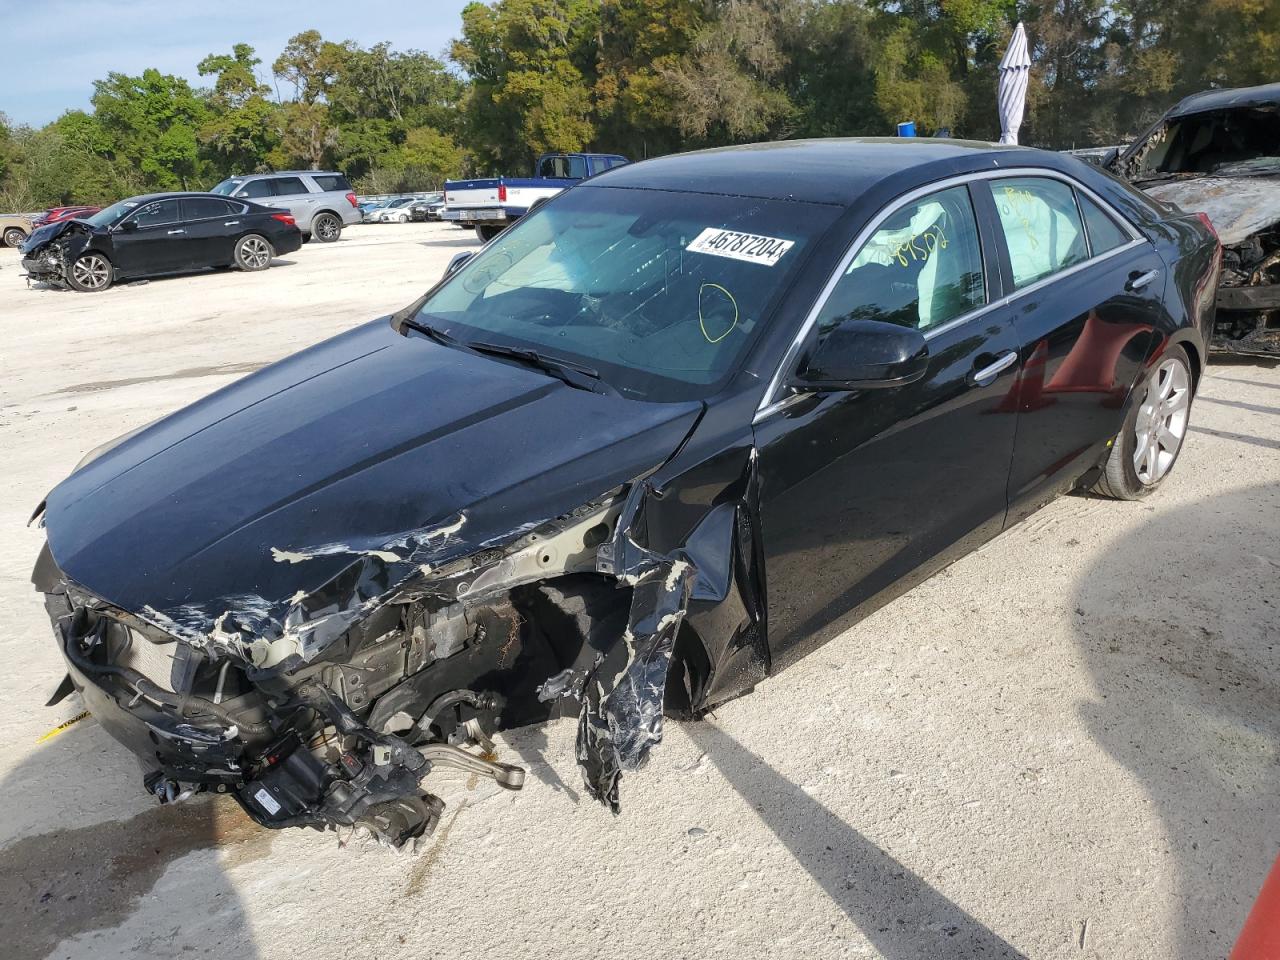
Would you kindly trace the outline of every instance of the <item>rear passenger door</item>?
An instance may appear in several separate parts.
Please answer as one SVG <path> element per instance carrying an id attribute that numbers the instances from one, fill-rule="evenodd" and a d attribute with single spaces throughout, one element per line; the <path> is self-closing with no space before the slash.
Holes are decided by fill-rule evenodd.
<path id="1" fill-rule="evenodd" d="M 801 358 L 844 320 L 854 318 L 901 324 L 923 331 L 931 359 L 924 379 L 899 387 L 766 398 L 755 425 L 761 483 L 761 518 L 766 566 L 769 643 L 775 666 L 787 665 L 834 634 L 846 614 L 886 599 L 1002 529 L 1006 508 L 1006 491 L 1017 417 L 1002 404 L 1017 373 L 1017 337 L 1003 308 L 989 206 L 975 211 L 968 185 L 960 184 L 895 204 L 844 262 L 802 338 Z"/>
<path id="2" fill-rule="evenodd" d="M 1163 310 L 1164 264 L 1152 245 L 1096 194 L 1064 175 L 1008 176 L 989 180 L 999 225 L 1001 261 L 1022 359 L 1022 372 L 1008 400 L 1019 411 L 1017 438 L 1009 480 L 1009 523 L 1016 522 L 1078 482 L 1104 455 L 1121 419 L 1120 412 L 1152 346 Z"/>
<path id="3" fill-rule="evenodd" d="M 190 267 L 204 267 L 232 263 L 232 248 L 240 227 L 239 204 L 211 197 L 186 197 L 181 200 L 183 226 L 185 230 L 188 249 L 186 259 Z"/>
<path id="4" fill-rule="evenodd" d="M 299 228 L 306 233 L 310 232 L 312 218 L 323 195 L 312 192 L 305 181 L 300 176 L 282 175 L 270 177 L 270 181 L 275 197 L 261 202 L 271 207 L 288 210 L 294 217 Z"/>

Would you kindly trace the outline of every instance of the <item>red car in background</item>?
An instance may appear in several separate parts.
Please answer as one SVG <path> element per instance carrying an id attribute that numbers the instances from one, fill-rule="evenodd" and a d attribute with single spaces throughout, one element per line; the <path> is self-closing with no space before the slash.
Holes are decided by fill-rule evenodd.
<path id="1" fill-rule="evenodd" d="M 48 224 L 57 223 L 66 220 L 87 217 L 100 211 L 101 207 L 79 205 L 81 206 L 64 206 L 51 208 L 42 215 L 33 220 L 33 225 L 37 227 Z"/>

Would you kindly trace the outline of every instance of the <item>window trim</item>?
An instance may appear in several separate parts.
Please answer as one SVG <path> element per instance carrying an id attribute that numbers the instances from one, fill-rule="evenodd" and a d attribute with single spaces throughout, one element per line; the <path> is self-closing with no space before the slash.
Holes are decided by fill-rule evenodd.
<path id="1" fill-rule="evenodd" d="M 903 207 L 929 194 L 953 187 L 985 181 L 1023 176 L 1057 179 L 1088 196 L 1130 236 L 1130 241 L 1097 256 L 1091 255 L 1081 262 L 1042 278 L 1020 289 L 1004 292 L 1003 282 L 1000 296 L 922 334 L 927 341 L 977 319 L 994 309 L 1005 306 L 1051 282 L 1148 242 L 1133 224 L 1095 191 L 1066 174 L 1048 168 L 1026 167 L 1011 167 L 956 175 L 913 189 L 889 202 L 862 228 L 849 245 L 824 285 L 770 381 L 753 418 L 753 425 L 802 398 L 805 394 L 779 395 L 785 375 L 797 360 L 824 306 L 852 260 L 883 222 Z M 988 261 L 997 251 L 987 251 L 985 242 L 982 246 L 984 277 L 990 277 Z M 979 233 L 983 237 L 980 210 L 975 202 L 974 211 Z M 995 240 L 1008 244 L 1001 235 Z M 985 192 L 992 197 L 989 185 Z M 1087 225 L 1084 229 L 1087 244 Z"/>
<path id="2" fill-rule="evenodd" d="M 137 224 L 139 230 L 167 226 L 177 223 L 183 222 L 181 197 L 163 197 L 140 205 L 130 212 L 118 222 L 121 226 L 126 221 L 131 220 Z M 174 204 L 176 212 L 175 219 L 158 223 L 144 225 L 138 222 L 137 218 L 140 213 L 154 204 L 170 203 Z"/>

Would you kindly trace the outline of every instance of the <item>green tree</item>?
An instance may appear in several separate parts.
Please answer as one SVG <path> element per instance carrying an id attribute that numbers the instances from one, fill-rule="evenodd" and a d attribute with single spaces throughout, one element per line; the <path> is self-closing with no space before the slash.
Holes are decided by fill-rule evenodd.
<path id="1" fill-rule="evenodd" d="M 197 66 L 200 75 L 215 77 L 214 87 L 208 96 L 208 118 L 198 131 L 199 142 L 214 166 L 218 177 L 239 172 L 254 172 L 264 168 L 271 153 L 280 143 L 280 107 L 267 98 L 271 89 L 259 80 L 255 69 L 262 63 L 248 44 L 236 44 L 230 54 L 209 54 Z"/>
<path id="2" fill-rule="evenodd" d="M 208 120 L 208 107 L 184 79 L 148 68 L 138 77 L 111 72 L 106 79 L 95 82 L 92 100 L 95 122 L 107 136 L 101 143 L 104 159 L 131 164 L 140 172 L 147 187 L 156 190 L 188 189 L 202 182 L 206 166 L 200 154 L 197 132 Z"/>

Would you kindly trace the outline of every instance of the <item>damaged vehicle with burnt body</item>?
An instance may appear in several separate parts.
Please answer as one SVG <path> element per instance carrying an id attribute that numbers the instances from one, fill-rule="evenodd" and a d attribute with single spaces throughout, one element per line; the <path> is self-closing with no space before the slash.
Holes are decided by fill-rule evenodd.
<path id="1" fill-rule="evenodd" d="M 207 789 L 231 793 L 262 826 L 358 827 L 395 846 L 428 832 L 441 814 L 428 775 L 450 765 L 519 789 L 524 772 L 492 754 L 495 731 L 576 714 L 576 757 L 591 795 L 618 811 L 620 781 L 662 738 L 663 714 L 690 719 L 737 695 L 1064 491 L 1091 484 L 1116 497 L 1144 497 L 1166 478 L 1182 444 L 1211 316 L 1218 248 L 1208 229 L 1074 159 L 1027 149 L 950 141 L 829 140 L 767 144 L 685 154 L 616 168 L 546 203 L 475 254 L 459 254 L 443 280 L 406 309 L 311 347 L 90 453 L 37 510 L 48 536 L 34 572 L 69 672 L 54 701 L 77 691 L 97 719 L 142 759 L 147 787 L 164 801 Z"/>
<path id="2" fill-rule="evenodd" d="M 1280 82 L 1256 87 L 1207 91 L 1184 98 L 1132 144 L 1106 159 L 1103 164 L 1153 197 L 1192 212 L 1202 212 L 1209 218 L 1223 245 L 1223 270 L 1217 297 L 1217 318 L 1210 349 L 1226 353 L 1280 357 Z"/>

